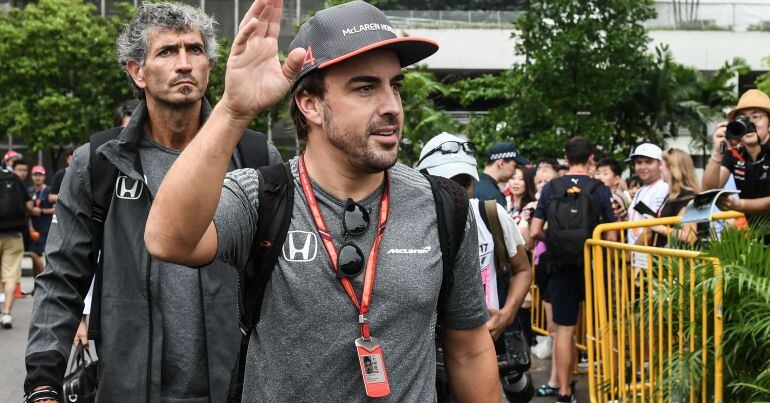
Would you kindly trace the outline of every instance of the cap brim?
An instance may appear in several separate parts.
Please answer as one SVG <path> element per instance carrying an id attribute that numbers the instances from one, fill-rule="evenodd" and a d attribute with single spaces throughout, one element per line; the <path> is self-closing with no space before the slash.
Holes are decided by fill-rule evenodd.
<path id="1" fill-rule="evenodd" d="M 627 162 L 631 162 L 635 157 L 643 157 L 655 160 L 661 161 L 662 159 L 662 157 L 656 157 L 640 153 L 638 154 L 635 153 L 635 154 L 630 155 L 624 162 L 629 163 Z"/>
<path id="2" fill-rule="evenodd" d="M 727 120 L 730 121 L 734 120 L 735 114 L 742 110 L 749 109 L 759 109 L 764 110 L 770 117 L 770 109 L 760 106 L 743 106 L 745 107 L 736 108 L 732 109 L 727 115 Z"/>
<path id="3" fill-rule="evenodd" d="M 374 43 L 346 54 L 320 64 L 317 68 L 322 69 L 369 51 L 377 49 L 386 49 L 394 51 L 398 54 L 402 68 L 421 61 L 437 52 L 439 48 L 438 43 L 430 39 L 418 37 L 398 37 Z"/>
<path id="4" fill-rule="evenodd" d="M 447 163 L 432 167 L 426 168 L 431 175 L 440 176 L 448 179 L 461 174 L 471 175 L 477 182 L 479 179 L 477 170 L 472 166 L 463 162 L 453 162 L 451 163 Z"/>

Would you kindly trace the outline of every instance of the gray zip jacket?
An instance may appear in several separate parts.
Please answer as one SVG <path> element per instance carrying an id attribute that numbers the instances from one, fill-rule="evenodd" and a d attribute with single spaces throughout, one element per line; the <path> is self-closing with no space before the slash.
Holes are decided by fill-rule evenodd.
<path id="1" fill-rule="evenodd" d="M 100 372 L 97 402 L 159 402 L 161 398 L 161 360 L 163 337 L 157 297 L 151 292 L 158 287 L 159 273 L 151 270 L 151 259 L 144 242 L 144 229 L 152 201 L 148 191 L 142 191 L 136 200 L 118 199 L 114 193 L 104 228 L 104 265 L 101 308 L 101 339 L 97 344 Z M 26 394 L 41 384 L 61 388 L 72 343 L 83 309 L 83 301 L 94 275 L 94 269 L 88 260 L 93 246 L 87 224 L 91 216 L 91 195 L 89 167 L 89 144 L 75 150 L 72 162 L 63 182 L 47 242 L 45 271 L 37 277 L 33 311 L 26 354 L 27 376 L 24 387 Z M 231 372 L 239 349 L 240 335 L 238 328 L 236 271 L 230 266 L 216 260 L 198 271 L 204 315 L 210 402 L 223 402 L 226 398 Z M 144 182 L 144 178 L 135 167 L 139 166 L 138 144 L 143 135 L 143 125 L 147 117 L 146 105 L 142 102 L 135 112 L 129 124 L 116 139 L 106 143 L 96 150 L 129 179 Z M 281 163 L 280 153 L 269 145 L 270 163 Z M 203 121 L 210 115 L 211 108 L 204 98 L 202 109 Z M 236 152 L 232 166 L 241 166 Z"/>

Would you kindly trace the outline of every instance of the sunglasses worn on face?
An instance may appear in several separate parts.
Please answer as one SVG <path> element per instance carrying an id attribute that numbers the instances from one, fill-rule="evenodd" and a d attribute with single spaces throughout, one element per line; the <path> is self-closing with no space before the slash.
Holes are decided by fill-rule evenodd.
<path id="1" fill-rule="evenodd" d="M 342 279 L 342 276 L 351 277 L 356 277 L 363 271 L 365 259 L 363 254 L 359 247 L 352 243 L 346 242 L 338 252 L 337 277 Z M 349 198 L 346 203 L 342 221 L 346 239 L 348 235 L 355 236 L 361 235 L 366 232 L 369 226 L 370 218 L 368 211 L 363 207 Z"/>

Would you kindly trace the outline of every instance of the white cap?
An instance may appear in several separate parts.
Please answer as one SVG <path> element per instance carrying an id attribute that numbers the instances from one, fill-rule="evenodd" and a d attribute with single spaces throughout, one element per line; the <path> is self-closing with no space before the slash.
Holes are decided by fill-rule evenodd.
<path id="1" fill-rule="evenodd" d="M 419 170 L 427 169 L 429 174 L 448 178 L 461 174 L 466 174 L 478 181 L 477 163 L 475 157 L 468 154 L 462 149 L 455 153 L 449 153 L 435 152 L 425 157 L 429 153 L 443 144 L 447 142 L 467 143 L 467 141 L 459 137 L 446 132 L 443 132 L 429 140 L 422 149 L 420 155 L 420 162 L 415 168 Z"/>
<path id="2" fill-rule="evenodd" d="M 630 155 L 626 162 L 630 162 L 633 158 L 638 156 L 645 157 L 657 160 L 662 160 L 662 154 L 663 152 L 661 148 L 651 143 L 643 143 L 636 147 L 636 148 Z"/>

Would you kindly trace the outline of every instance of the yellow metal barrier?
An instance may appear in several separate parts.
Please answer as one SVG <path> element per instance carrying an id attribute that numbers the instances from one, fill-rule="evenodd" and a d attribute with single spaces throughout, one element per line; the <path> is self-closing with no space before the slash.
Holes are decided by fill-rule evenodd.
<path id="1" fill-rule="evenodd" d="M 591 402 L 710 401 L 721 403 L 723 399 L 722 364 L 722 285 L 719 279 L 721 268 L 718 260 L 702 256 L 700 252 L 605 241 L 600 239 L 605 232 L 665 225 L 668 229 L 680 223 L 681 216 L 639 221 L 604 224 L 597 227 L 592 240 L 586 241 L 585 256 L 586 300 L 584 312 L 585 345 L 589 359 L 589 393 Z M 683 358 L 696 366 L 696 372 L 685 372 L 673 366 Z M 735 219 L 743 217 L 741 213 L 729 212 L 715 215 L 713 219 Z M 697 284 L 710 277 L 718 279 L 711 289 L 697 288 Z M 640 254 L 634 261 L 647 260 L 642 267 L 631 266 L 631 252 Z M 681 390 L 686 390 L 686 395 L 676 394 Z"/>

